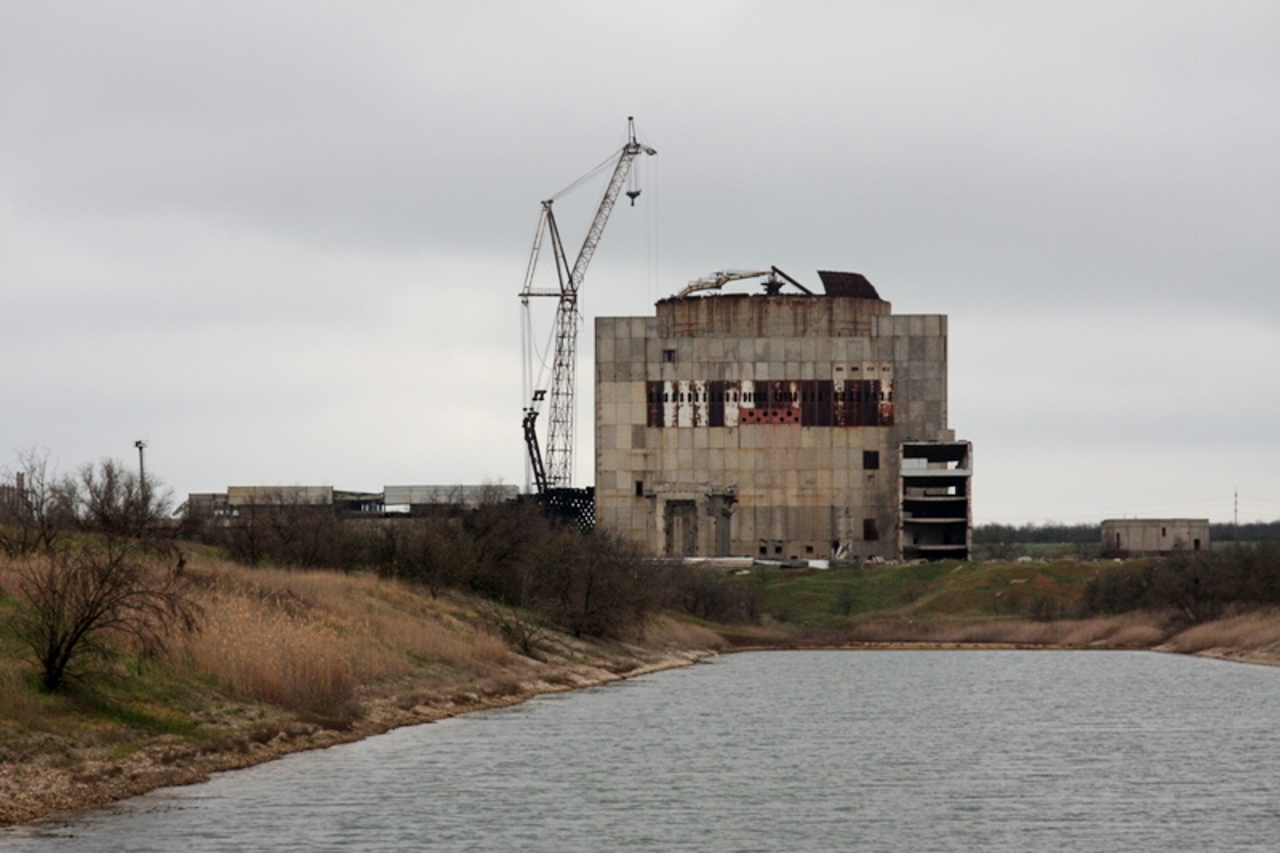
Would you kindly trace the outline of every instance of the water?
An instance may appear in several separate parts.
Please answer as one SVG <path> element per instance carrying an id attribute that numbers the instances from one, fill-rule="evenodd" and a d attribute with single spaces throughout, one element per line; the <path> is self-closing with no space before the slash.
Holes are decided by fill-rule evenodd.
<path id="1" fill-rule="evenodd" d="M 621 849 L 739 851 L 824 850 L 1275 850 L 1280 843 L 1280 670 L 1149 653 L 1011 652 L 777 652 L 725 656 L 703 664 L 410 729 L 219 776 L 204 785 L 167 789 L 56 823 L 0 833 L 0 848 L 18 850 L 598 850 Z"/>

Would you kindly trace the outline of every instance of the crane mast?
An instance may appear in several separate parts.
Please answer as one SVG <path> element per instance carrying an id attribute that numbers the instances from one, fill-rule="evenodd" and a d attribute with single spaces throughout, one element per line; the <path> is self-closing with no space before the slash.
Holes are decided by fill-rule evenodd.
<path id="1" fill-rule="evenodd" d="M 628 118 L 628 140 L 617 154 L 610 180 L 574 263 L 570 268 L 553 210 L 554 197 L 542 202 L 539 222 L 521 296 L 522 303 L 527 309 L 532 296 L 550 296 L 558 299 L 553 332 L 554 348 L 545 461 L 540 457 L 534 425 L 546 389 L 535 390 L 529 406 L 525 408 L 524 429 L 530 465 L 540 495 L 550 489 L 571 487 L 573 474 L 576 361 L 577 336 L 580 318 L 577 306 L 578 293 L 612 211 L 625 184 L 635 158 L 641 154 L 654 155 L 656 151 L 636 140 L 633 118 Z M 559 284 L 557 290 L 538 290 L 533 287 L 533 278 L 544 235 L 549 235 Z M 632 190 L 627 193 L 633 204 L 640 191 Z"/>

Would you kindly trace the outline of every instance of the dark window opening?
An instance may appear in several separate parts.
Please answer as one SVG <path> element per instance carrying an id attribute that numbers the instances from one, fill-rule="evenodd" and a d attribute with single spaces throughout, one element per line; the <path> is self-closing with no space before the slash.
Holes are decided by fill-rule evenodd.
<path id="1" fill-rule="evenodd" d="M 767 546 L 763 545 L 759 546 L 759 556 L 767 556 Z"/>
<path id="2" fill-rule="evenodd" d="M 774 551 L 775 555 L 780 555 L 782 552 L 782 546 L 779 544 L 774 546 Z"/>
<path id="3" fill-rule="evenodd" d="M 874 518 L 865 518 L 863 524 L 863 537 L 864 541 L 878 541 L 879 537 L 877 520 Z"/>
<path id="4" fill-rule="evenodd" d="M 662 361 L 666 363 L 674 363 L 676 360 L 676 349 L 664 349 L 662 352 Z"/>
<path id="5" fill-rule="evenodd" d="M 805 553 L 810 555 L 814 553 L 814 547 L 811 545 L 805 545 Z"/>
<path id="6" fill-rule="evenodd" d="M 863 466 L 864 470 L 879 470 L 879 452 L 874 450 L 863 450 Z"/>
<path id="7" fill-rule="evenodd" d="M 644 492 L 644 485 L 643 480 L 634 480 L 634 494 L 638 497 L 642 497 Z"/>

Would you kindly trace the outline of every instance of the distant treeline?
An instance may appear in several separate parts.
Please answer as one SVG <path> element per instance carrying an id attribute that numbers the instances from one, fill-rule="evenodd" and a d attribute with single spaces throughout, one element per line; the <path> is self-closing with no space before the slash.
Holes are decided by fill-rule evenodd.
<path id="1" fill-rule="evenodd" d="M 1101 524 L 1057 524 L 1050 522 L 1043 524 L 1026 524 L 1019 526 L 995 523 L 975 526 L 973 534 L 975 544 L 1048 543 L 1065 543 L 1096 544 L 1101 542 Z M 1247 542 L 1280 541 L 1280 520 L 1275 521 L 1243 523 L 1237 526 L 1230 523 L 1214 523 L 1210 525 L 1211 540 L 1216 543 L 1236 541 Z"/>

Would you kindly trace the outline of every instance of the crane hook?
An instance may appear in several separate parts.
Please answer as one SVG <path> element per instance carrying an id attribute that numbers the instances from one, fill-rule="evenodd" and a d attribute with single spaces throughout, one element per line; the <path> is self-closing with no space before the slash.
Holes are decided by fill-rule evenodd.
<path id="1" fill-rule="evenodd" d="M 636 198 L 641 194 L 641 190 L 637 189 L 627 190 L 626 194 L 630 200 L 631 207 L 634 207 Z"/>

